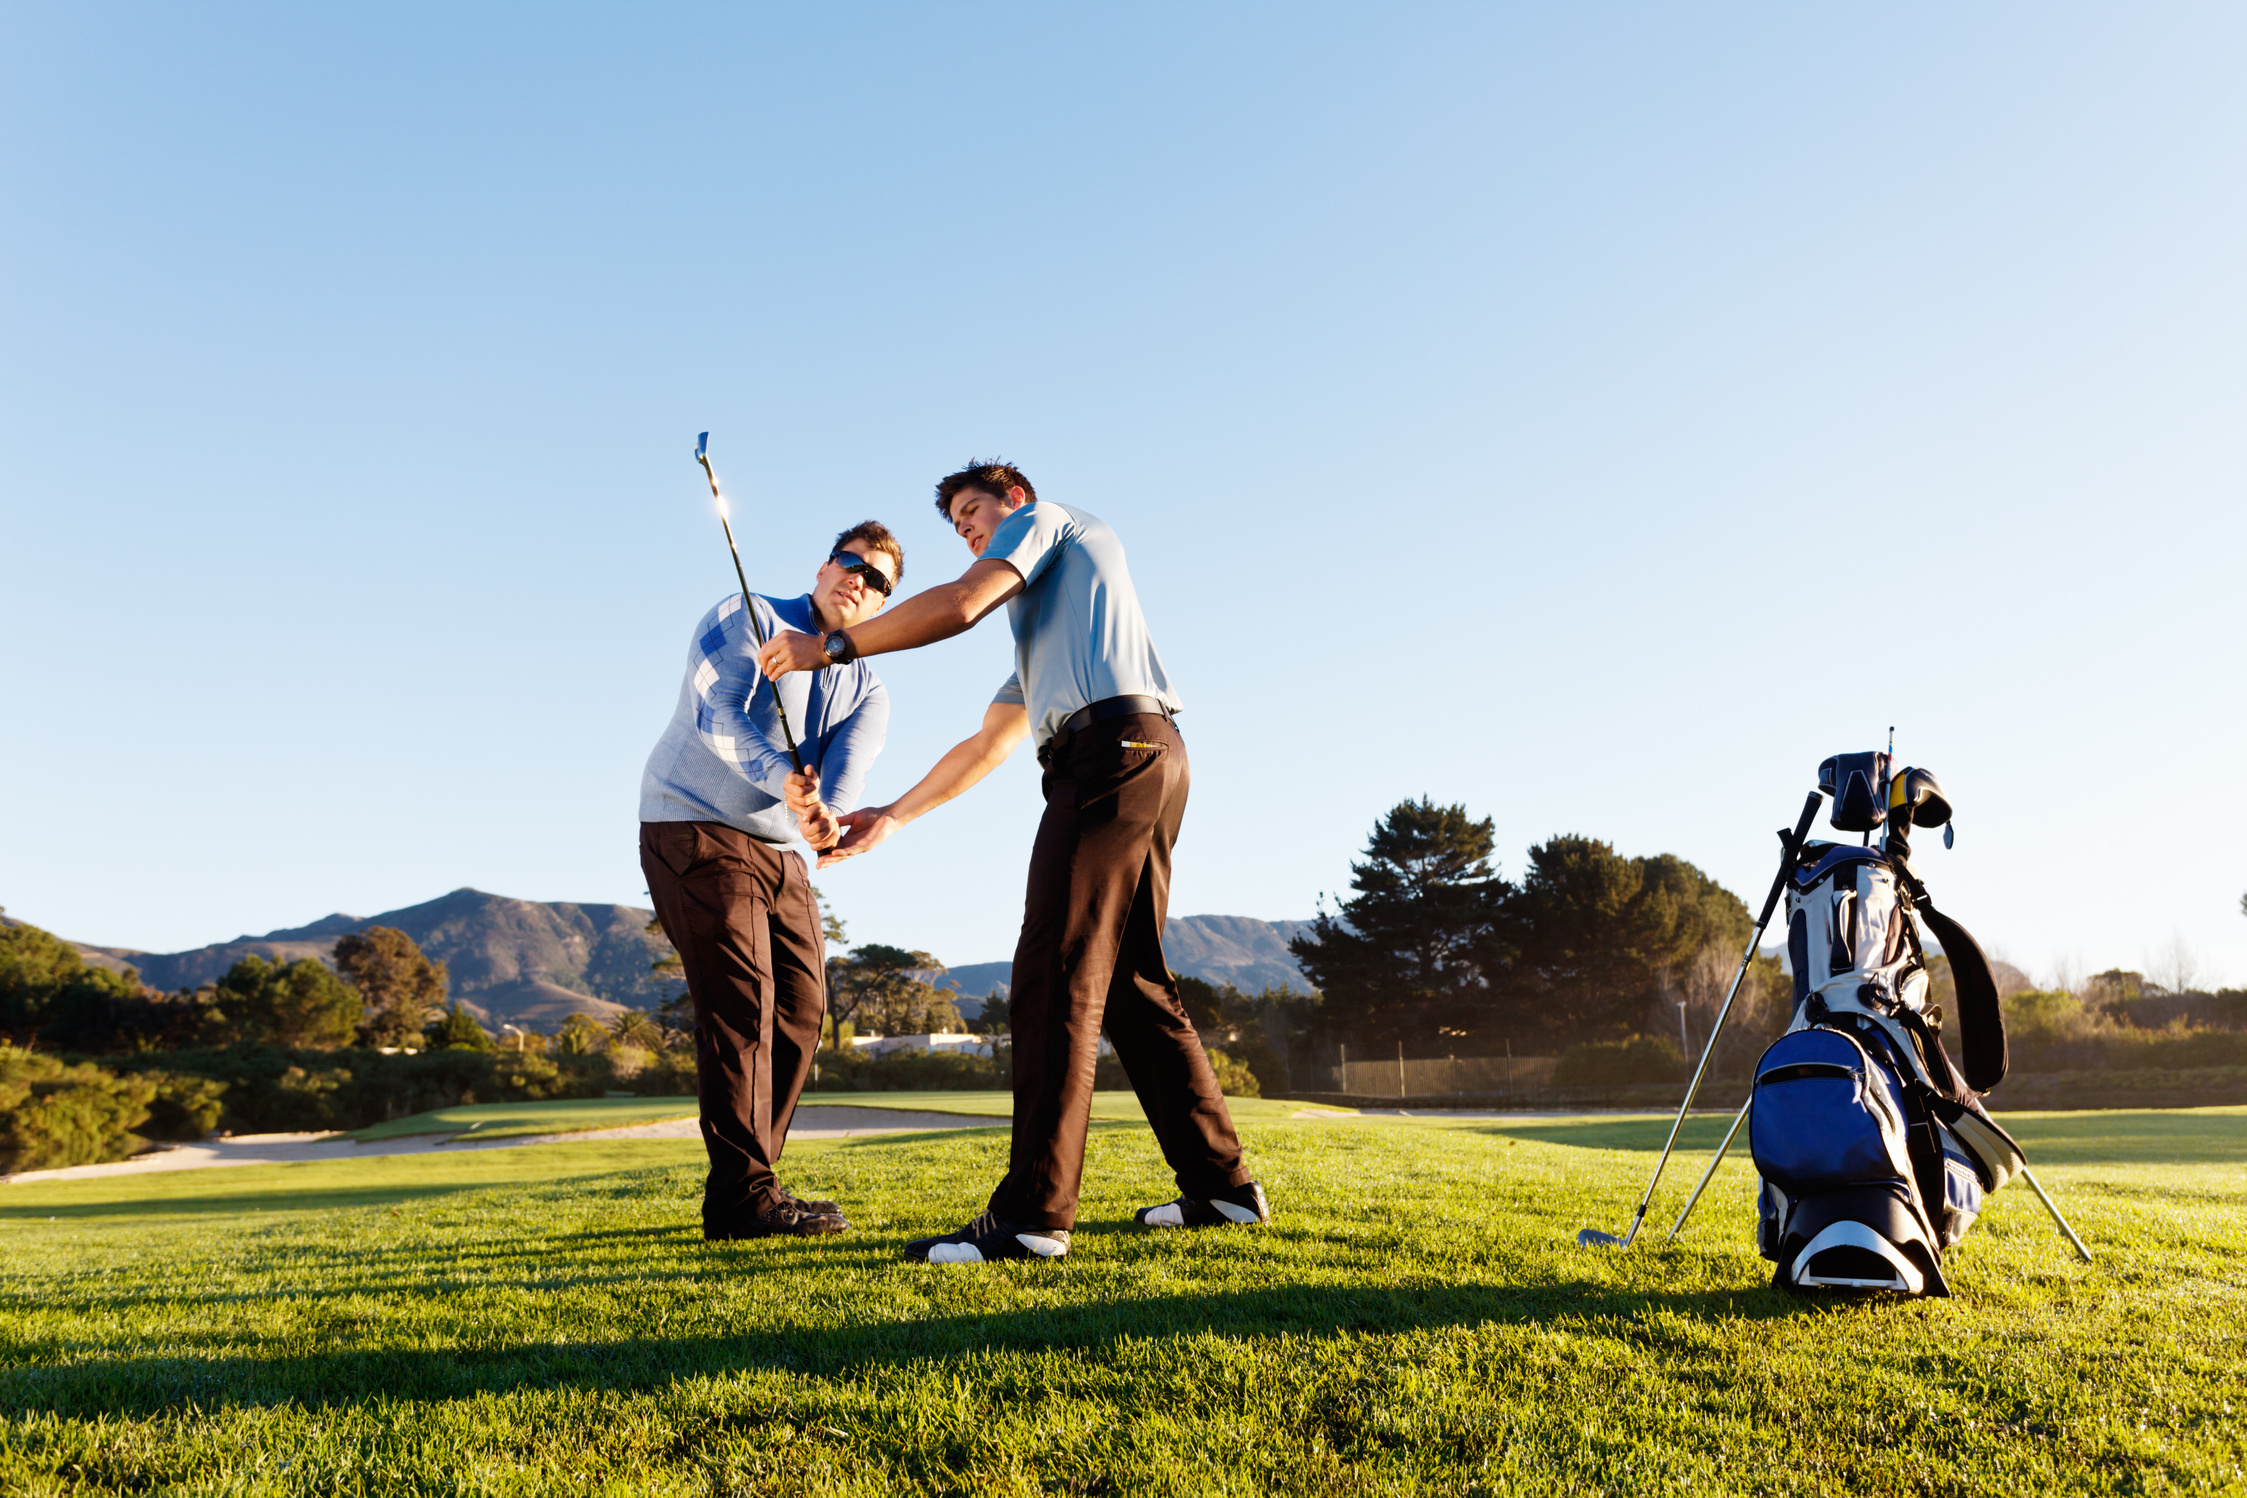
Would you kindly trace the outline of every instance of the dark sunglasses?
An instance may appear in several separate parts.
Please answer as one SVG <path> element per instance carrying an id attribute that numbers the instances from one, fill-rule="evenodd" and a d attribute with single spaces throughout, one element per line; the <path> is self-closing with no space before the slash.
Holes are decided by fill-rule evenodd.
<path id="1" fill-rule="evenodd" d="M 880 568 L 855 554 L 838 550 L 827 559 L 841 568 L 846 574 L 859 576 L 865 584 L 873 588 L 886 598 L 892 594 L 893 584 Z"/>

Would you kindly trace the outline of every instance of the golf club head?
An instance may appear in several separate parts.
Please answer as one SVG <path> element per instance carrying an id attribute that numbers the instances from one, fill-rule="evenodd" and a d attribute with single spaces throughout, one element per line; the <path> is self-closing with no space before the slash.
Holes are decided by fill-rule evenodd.
<path id="1" fill-rule="evenodd" d="M 699 435 L 694 456 L 698 462 L 707 463 L 707 441 L 709 433 L 705 431 Z"/>
<path id="2" fill-rule="evenodd" d="M 1623 1238 L 1592 1228 L 1586 1228 L 1579 1232 L 1577 1239 L 1579 1246 L 1590 1248 L 1620 1248 L 1626 1244 Z"/>

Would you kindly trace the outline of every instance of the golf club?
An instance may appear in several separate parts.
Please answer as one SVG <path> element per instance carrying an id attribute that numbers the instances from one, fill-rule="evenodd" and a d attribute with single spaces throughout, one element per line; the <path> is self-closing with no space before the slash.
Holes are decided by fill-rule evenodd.
<path id="1" fill-rule="evenodd" d="M 2034 1189 L 2059 1229 L 2072 1245 L 2085 1263 L 2093 1263 L 2093 1257 L 2024 1162 L 2020 1173 Z"/>
<path id="2" fill-rule="evenodd" d="M 1760 939 L 1778 903 L 1820 805 L 1823 793 L 1814 790 L 1807 799 L 1794 831 L 1779 831 L 1783 846 L 1782 860 L 1743 956 L 1695 1070 L 1650 1182 L 1626 1233 L 1618 1237 L 1590 1227 L 1581 1230 L 1577 1239 L 1580 1246 L 1628 1248 L 1644 1220 L 1683 1123 L 1712 1059 L 1717 1041 L 1742 983 L 1758 951 Z"/>
<path id="3" fill-rule="evenodd" d="M 756 614 L 735 540 L 730 527 L 728 508 L 707 455 L 708 431 L 699 435 L 694 456 L 706 474 L 742 590 L 743 602 L 753 637 L 761 651 L 767 641 Z M 804 773 L 804 766 L 776 683 L 770 683 L 774 704 L 791 763 L 798 774 Z"/>
<path id="4" fill-rule="evenodd" d="M 1752 1101 L 1752 1094 L 1750 1100 L 1743 1105 L 1673 1226 L 1664 1239 L 1665 1243 L 1674 1242 L 1690 1214 L 1694 1209 L 1748 1116 Z"/>

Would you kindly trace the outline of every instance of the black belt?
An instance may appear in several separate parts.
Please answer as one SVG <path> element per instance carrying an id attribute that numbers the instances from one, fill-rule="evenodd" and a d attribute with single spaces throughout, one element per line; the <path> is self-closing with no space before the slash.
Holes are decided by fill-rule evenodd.
<path id="1" fill-rule="evenodd" d="M 1095 723 L 1132 715 L 1159 715 L 1169 720 L 1173 716 L 1161 699 L 1150 695 L 1122 695 L 1093 703 L 1079 710 L 1064 721 L 1041 751 L 1041 757 L 1059 751 L 1072 736 Z"/>

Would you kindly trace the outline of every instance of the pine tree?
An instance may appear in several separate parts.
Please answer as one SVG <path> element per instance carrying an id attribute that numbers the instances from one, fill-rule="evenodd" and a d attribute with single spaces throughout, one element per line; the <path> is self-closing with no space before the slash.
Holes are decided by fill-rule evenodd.
<path id="1" fill-rule="evenodd" d="M 1321 1019 L 1329 1036 L 1345 1041 L 1401 1041 L 1426 1045 L 1475 1032 L 1487 1021 L 1493 972 L 1503 968 L 1506 952 L 1504 909 L 1511 887 L 1490 864 L 1494 838 L 1490 819 L 1471 820 L 1463 805 L 1439 806 L 1426 799 L 1401 802 L 1375 824 L 1362 859 L 1351 866 L 1354 895 L 1329 916 L 1322 908 L 1309 934 L 1291 940 L 1290 949 L 1324 997 Z"/>

